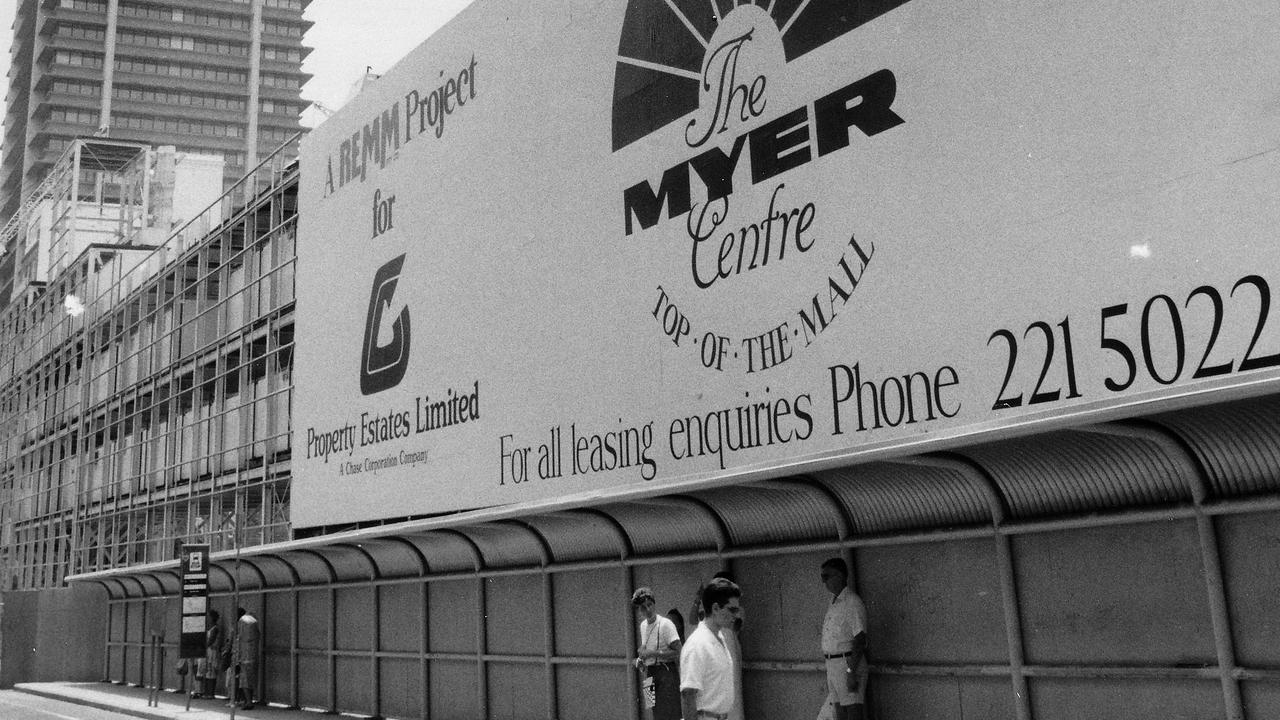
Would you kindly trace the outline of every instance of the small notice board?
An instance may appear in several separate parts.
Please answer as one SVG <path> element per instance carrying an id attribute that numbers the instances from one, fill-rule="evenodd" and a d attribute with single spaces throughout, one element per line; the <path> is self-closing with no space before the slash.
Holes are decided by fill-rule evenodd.
<path id="1" fill-rule="evenodd" d="M 179 654 L 181 658 L 199 658 L 204 655 L 206 647 L 206 623 L 208 588 L 208 575 L 210 546 L 206 544 L 183 544 L 181 552 L 182 586 L 181 599 L 181 630 Z"/>

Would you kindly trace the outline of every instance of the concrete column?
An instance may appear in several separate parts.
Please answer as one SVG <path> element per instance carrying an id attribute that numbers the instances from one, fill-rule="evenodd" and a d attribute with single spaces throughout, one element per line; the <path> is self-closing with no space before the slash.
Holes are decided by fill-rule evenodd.
<path id="1" fill-rule="evenodd" d="M 109 136 L 112 117 L 112 96 L 114 77 L 114 61 L 115 57 L 119 0 L 108 0 L 106 21 L 104 58 L 103 63 L 103 77 L 99 126 L 97 136 Z"/>
<path id="2" fill-rule="evenodd" d="M 249 53 L 250 57 L 250 64 L 248 82 L 248 113 L 246 131 L 246 170 L 250 170 L 258 164 L 258 121 L 260 109 L 261 63 L 263 24 L 262 16 L 264 0 L 251 0 L 252 14 L 250 30 L 251 40 Z"/>

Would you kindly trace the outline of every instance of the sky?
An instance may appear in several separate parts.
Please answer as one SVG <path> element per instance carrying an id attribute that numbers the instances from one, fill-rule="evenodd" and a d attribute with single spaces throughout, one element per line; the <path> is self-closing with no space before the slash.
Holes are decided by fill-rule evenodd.
<path id="1" fill-rule="evenodd" d="M 354 83 L 362 77 L 368 65 L 374 73 L 383 73 L 471 2 L 471 0 L 313 0 L 304 16 L 315 24 L 304 37 L 304 44 L 314 49 L 303 65 L 303 70 L 314 76 L 302 91 L 304 101 L 317 101 L 333 109 L 340 107 L 346 99 Z M 6 88 L 13 20 L 18 0 L 0 0 L 0 86 Z M 312 125 L 324 116 L 312 112 L 304 116 Z M 0 109 L 4 100 L 0 94 Z"/>
<path id="2" fill-rule="evenodd" d="M 354 83 L 362 77 L 368 65 L 374 73 L 382 74 L 465 7 L 470 4 L 471 0 L 313 0 L 304 17 L 316 23 L 304 38 L 304 43 L 314 49 L 303 65 L 303 70 L 315 76 L 303 89 L 303 100 L 317 101 L 333 109 L 341 107 Z M 16 0 L 0 0 L 0 3 L 10 3 Z"/>

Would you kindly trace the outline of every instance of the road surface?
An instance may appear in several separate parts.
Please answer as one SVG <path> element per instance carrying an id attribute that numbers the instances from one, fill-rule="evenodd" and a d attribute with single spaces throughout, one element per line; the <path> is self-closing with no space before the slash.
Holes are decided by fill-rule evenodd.
<path id="1" fill-rule="evenodd" d="M 138 720 L 133 716 L 36 696 L 12 690 L 0 691 L 0 718 L 7 720 Z"/>

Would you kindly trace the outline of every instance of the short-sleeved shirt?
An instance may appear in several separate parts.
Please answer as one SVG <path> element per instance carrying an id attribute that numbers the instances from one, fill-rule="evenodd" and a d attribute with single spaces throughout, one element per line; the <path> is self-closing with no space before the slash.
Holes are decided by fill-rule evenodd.
<path id="1" fill-rule="evenodd" d="M 866 616 L 863 604 L 858 596 L 846 586 L 828 607 L 824 621 L 822 635 L 822 650 L 824 654 L 831 654 L 847 652 L 853 649 L 853 639 L 858 633 L 866 631 Z"/>
<path id="2" fill-rule="evenodd" d="M 239 645 L 239 653 L 241 662 L 253 662 L 257 660 L 259 654 L 261 637 L 259 623 L 255 617 L 247 613 L 239 618 L 239 628 L 237 638 Z"/>
<path id="3" fill-rule="evenodd" d="M 669 650 L 671 644 L 679 640 L 678 634 L 674 625 L 670 619 L 661 615 L 656 615 L 654 624 L 647 619 L 642 621 L 640 625 L 640 647 L 647 650 L 656 651 L 664 651 Z M 651 665 L 660 661 L 654 660 L 646 660 L 646 665 Z"/>
<path id="4" fill-rule="evenodd" d="M 729 713 L 733 707 L 735 694 L 735 670 L 732 657 L 722 638 L 709 630 L 704 621 L 698 625 L 682 648 L 680 659 L 681 690 L 698 690 L 697 709 L 715 713 Z"/>

